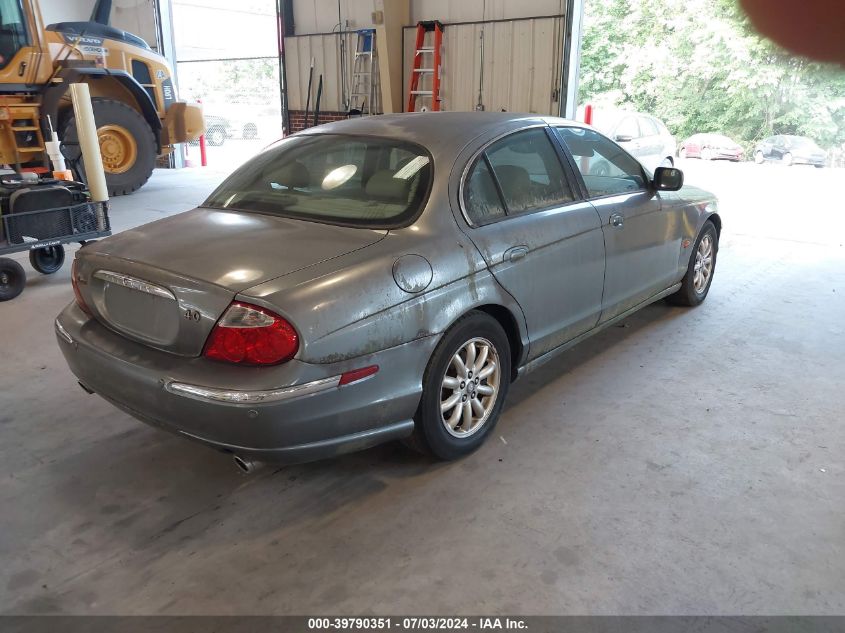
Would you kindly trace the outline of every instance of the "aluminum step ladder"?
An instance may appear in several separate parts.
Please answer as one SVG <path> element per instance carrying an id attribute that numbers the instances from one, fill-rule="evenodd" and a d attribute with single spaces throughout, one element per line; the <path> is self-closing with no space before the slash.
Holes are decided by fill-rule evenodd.
<path id="1" fill-rule="evenodd" d="M 440 111 L 442 102 L 440 90 L 442 74 L 442 49 L 443 25 L 438 21 L 420 21 L 417 25 L 415 52 L 409 86 L 406 112 L 417 112 L 418 98 L 422 103 L 418 110 L 422 111 Z M 429 87 L 423 88 L 423 82 Z"/>
<path id="2" fill-rule="evenodd" d="M 380 110 L 380 95 L 378 81 L 377 50 L 375 40 L 375 29 L 362 29 L 357 31 L 357 41 L 353 67 L 352 89 L 348 114 L 352 116 L 359 116 L 377 114 Z"/>

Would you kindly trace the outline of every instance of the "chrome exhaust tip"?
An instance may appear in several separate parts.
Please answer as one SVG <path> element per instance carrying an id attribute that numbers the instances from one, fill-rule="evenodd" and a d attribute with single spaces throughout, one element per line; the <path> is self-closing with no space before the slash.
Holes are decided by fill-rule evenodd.
<path id="1" fill-rule="evenodd" d="M 252 474 L 263 465 L 261 462 L 253 461 L 253 460 L 236 455 L 232 456 L 235 465 L 242 474 L 248 475 Z"/>

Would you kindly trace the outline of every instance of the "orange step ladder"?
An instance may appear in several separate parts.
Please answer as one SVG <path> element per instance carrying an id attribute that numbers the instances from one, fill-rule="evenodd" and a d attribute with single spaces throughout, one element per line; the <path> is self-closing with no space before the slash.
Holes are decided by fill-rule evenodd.
<path id="1" fill-rule="evenodd" d="M 441 107 L 440 85 L 441 81 L 443 24 L 438 21 L 420 21 L 417 25 L 415 52 L 410 80 L 406 112 L 416 112 L 418 98 L 430 98 L 430 106 L 423 105 L 420 110 L 440 111 Z M 431 90 L 420 89 L 422 75 L 431 75 Z M 430 46 L 426 46 L 426 37 L 428 33 L 432 33 L 433 42 L 429 42 Z M 423 66 L 425 61 L 430 61 L 430 66 Z"/>

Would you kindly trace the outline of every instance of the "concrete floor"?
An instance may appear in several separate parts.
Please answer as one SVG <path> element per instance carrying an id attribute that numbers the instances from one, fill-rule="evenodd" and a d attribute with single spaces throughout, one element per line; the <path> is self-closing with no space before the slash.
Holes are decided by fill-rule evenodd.
<path id="1" fill-rule="evenodd" d="M 722 194 L 725 230 L 715 282 L 707 304 L 693 311 L 657 304 L 592 339 L 515 385 L 496 433 L 482 450 L 458 463 L 434 464 L 394 444 L 338 459 L 239 477 L 227 456 L 147 427 L 80 390 L 61 358 L 53 337 L 52 318 L 71 298 L 69 266 L 50 278 L 31 273 L 29 288 L 16 301 L 0 305 L 0 573 L 0 612 L 23 614 L 473 613 L 560 614 L 845 614 L 845 259 L 841 171 L 695 163 L 688 164 L 688 179 Z M 118 230 L 182 210 L 200 201 L 219 179 L 219 173 L 159 172 L 141 193 L 114 201 L 113 221 Z"/>

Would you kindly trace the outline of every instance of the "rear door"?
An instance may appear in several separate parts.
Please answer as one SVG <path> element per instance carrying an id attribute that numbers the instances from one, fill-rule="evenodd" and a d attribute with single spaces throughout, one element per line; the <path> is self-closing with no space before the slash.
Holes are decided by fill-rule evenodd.
<path id="1" fill-rule="evenodd" d="M 469 228 L 467 233 L 478 248 L 496 279 L 518 302 L 524 313 L 530 341 L 529 361 L 595 327 L 600 314 L 605 261 L 604 244 L 599 215 L 590 203 L 581 200 L 571 170 L 563 167 L 565 159 L 546 125 L 515 132 L 493 143 L 472 159 L 461 189 L 461 207 Z"/>
<path id="2" fill-rule="evenodd" d="M 683 229 L 683 225 L 677 212 L 663 209 L 659 194 L 652 189 L 642 166 L 612 141 L 592 130 L 582 128 L 561 126 L 557 131 L 562 142 L 572 154 L 575 166 L 581 174 L 586 191 L 601 220 L 607 261 L 601 322 L 609 320 L 671 286 L 676 281 Z M 609 174 L 603 169 L 597 173 L 592 167 L 609 163 L 611 170 Z"/>

